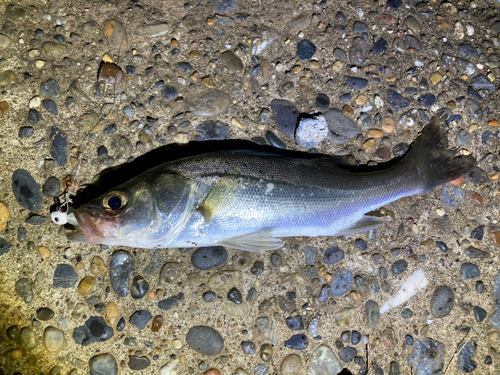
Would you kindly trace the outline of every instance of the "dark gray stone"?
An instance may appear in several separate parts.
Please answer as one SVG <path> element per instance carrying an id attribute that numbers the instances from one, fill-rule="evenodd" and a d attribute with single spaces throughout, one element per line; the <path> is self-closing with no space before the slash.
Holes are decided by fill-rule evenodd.
<path id="1" fill-rule="evenodd" d="M 400 111 L 404 109 L 410 105 L 410 101 L 406 99 L 400 94 L 395 90 L 390 90 L 387 95 L 387 100 L 390 105 L 394 110 L 399 111 Z"/>
<path id="2" fill-rule="evenodd" d="M 405 43 L 407 48 L 412 48 L 416 50 L 414 51 L 421 51 L 422 47 L 421 42 L 415 37 L 411 35 L 407 34 L 405 36 Z"/>
<path id="3" fill-rule="evenodd" d="M 437 287 L 433 294 L 431 301 L 430 309 L 432 314 L 435 318 L 441 318 L 447 316 L 451 311 L 454 305 L 454 294 L 452 289 L 445 285 Z"/>
<path id="4" fill-rule="evenodd" d="M 128 365 L 130 369 L 136 371 L 140 371 L 145 369 L 150 366 L 150 361 L 148 357 L 142 356 L 129 355 L 129 360 Z"/>
<path id="5" fill-rule="evenodd" d="M 67 159 L 67 137 L 66 133 L 53 126 L 50 133 L 51 144 L 50 153 L 53 158 L 59 166 L 64 166 Z"/>
<path id="6" fill-rule="evenodd" d="M 397 275 L 401 274 L 407 270 L 408 264 L 406 261 L 401 259 L 401 260 L 396 261 L 391 267 L 393 274 Z"/>
<path id="7" fill-rule="evenodd" d="M 63 288 L 69 288 L 75 285 L 78 280 L 78 276 L 73 266 L 68 264 L 59 264 L 56 268 L 53 277 L 53 286 Z"/>
<path id="8" fill-rule="evenodd" d="M 461 268 L 461 275 L 463 280 L 469 280 L 475 278 L 480 277 L 480 272 L 479 268 L 475 265 L 471 263 L 464 263 Z"/>
<path id="9" fill-rule="evenodd" d="M 197 126 L 196 131 L 202 136 L 198 140 L 202 141 L 209 140 L 223 140 L 229 138 L 229 132 L 226 125 L 219 121 L 215 122 L 211 121 L 207 121 Z"/>
<path id="10" fill-rule="evenodd" d="M 346 116 L 338 109 L 332 108 L 323 114 L 328 125 L 329 131 L 327 138 L 334 143 L 343 144 L 349 142 L 359 134 L 361 134 L 361 130 L 357 124 L 353 120 Z"/>
<path id="11" fill-rule="evenodd" d="M 77 327 L 73 330 L 73 338 L 78 345 L 87 346 L 92 343 L 97 342 L 103 342 L 109 340 L 114 334 L 113 328 L 107 325 L 103 317 L 91 317 L 86 321 L 84 325 Z"/>
<path id="12" fill-rule="evenodd" d="M 348 87 L 352 89 L 361 89 L 367 86 L 368 82 L 367 80 L 362 78 L 349 76 L 345 76 L 345 81 Z"/>
<path id="13" fill-rule="evenodd" d="M 243 301 L 243 297 L 240 291 L 235 287 L 234 287 L 230 289 L 227 295 L 228 300 L 236 304 L 241 304 Z"/>
<path id="14" fill-rule="evenodd" d="M 328 265 L 335 264 L 341 262 L 344 258 L 345 252 L 337 246 L 333 246 L 326 250 L 324 254 L 324 260 L 325 264 L 330 264 Z"/>
<path id="15" fill-rule="evenodd" d="M 483 111 L 481 105 L 476 100 L 469 98 L 468 98 L 465 103 L 465 107 L 470 114 L 475 118 L 481 120 L 483 116 Z"/>
<path id="16" fill-rule="evenodd" d="M 296 53 L 298 58 L 303 61 L 306 61 L 312 58 L 316 52 L 316 47 L 313 43 L 306 39 L 302 39 L 297 45 Z"/>
<path id="17" fill-rule="evenodd" d="M 40 95 L 44 96 L 48 96 L 53 99 L 57 99 L 58 98 L 60 94 L 60 90 L 59 85 L 57 81 L 52 78 L 41 84 L 40 91 Z"/>
<path id="18" fill-rule="evenodd" d="M 227 252 L 225 248 L 221 246 L 214 246 L 210 247 L 205 247 L 197 249 L 191 256 L 191 261 L 194 267 L 200 270 L 208 270 L 219 266 L 226 262 L 227 258 Z"/>
<path id="19" fill-rule="evenodd" d="M 256 353 L 256 348 L 255 344 L 251 341 L 244 341 L 242 342 L 241 343 L 241 347 L 245 355 L 252 355 Z"/>
<path id="20" fill-rule="evenodd" d="M 459 367 L 463 372 L 468 373 L 472 373 L 477 367 L 477 363 L 471 358 L 476 354 L 477 346 L 475 340 L 472 340 L 467 343 L 460 345 L 458 349 L 458 357 L 457 362 Z"/>
<path id="21" fill-rule="evenodd" d="M 314 265 L 317 253 L 317 249 L 318 248 L 309 246 L 304 249 L 305 259 L 305 264 L 308 265 Z"/>
<path id="22" fill-rule="evenodd" d="M 330 99 L 327 94 L 319 93 L 316 99 L 316 108 L 319 110 L 327 110 L 329 107 L 330 103 Z"/>
<path id="23" fill-rule="evenodd" d="M 17 169 L 12 176 L 12 187 L 14 195 L 18 203 L 23 207 L 31 211 L 37 211 L 41 209 L 42 205 L 42 197 L 40 185 L 36 182 L 29 172 L 23 169 Z"/>
<path id="24" fill-rule="evenodd" d="M 273 118 L 276 123 L 281 130 L 283 132 L 290 137 L 294 137 L 294 136 L 298 121 L 298 118 L 300 113 L 293 103 L 283 99 L 273 99 L 271 102 L 271 108 L 273 112 Z M 266 137 L 267 139 L 267 132 Z"/>
<path id="25" fill-rule="evenodd" d="M 42 194 L 47 197 L 55 197 L 59 195 L 61 187 L 61 183 L 57 177 L 52 176 L 47 179 L 42 188 Z"/>
<path id="26" fill-rule="evenodd" d="M 163 310 L 167 311 L 178 305 L 178 304 L 184 300 L 184 294 L 182 293 L 177 294 L 179 295 L 172 296 L 162 300 L 158 302 L 158 307 Z"/>
<path id="27" fill-rule="evenodd" d="M 138 275 L 134 277 L 132 283 L 130 291 L 131 295 L 133 299 L 140 299 L 144 297 L 147 293 L 149 290 L 149 284 L 143 277 Z"/>
<path id="28" fill-rule="evenodd" d="M 352 361 L 357 354 L 357 349 L 353 347 L 347 346 L 346 345 L 338 354 L 340 359 L 345 362 L 348 363 Z"/>
<path id="29" fill-rule="evenodd" d="M 34 214 L 36 213 L 32 213 L 25 219 L 25 223 L 32 225 L 41 225 L 47 221 L 47 217 L 40 215 Z"/>
<path id="30" fill-rule="evenodd" d="M 58 113 L 57 104 L 51 99 L 46 99 L 42 100 L 42 105 L 49 113 L 54 115 Z"/>
<path id="31" fill-rule="evenodd" d="M 353 281 L 353 275 L 351 271 L 345 269 L 341 269 L 334 274 L 331 283 L 331 291 L 332 295 L 336 296 L 340 296 L 346 293 L 351 289 Z"/>
<path id="32" fill-rule="evenodd" d="M 162 89 L 161 93 L 164 99 L 170 100 L 174 99 L 177 95 L 177 90 L 175 87 L 169 86 L 167 86 Z"/>
<path id="33" fill-rule="evenodd" d="M 291 317 L 287 317 L 285 321 L 288 328 L 293 331 L 300 330 L 304 329 L 304 325 L 303 321 L 302 316 L 295 316 Z"/>
<path id="34" fill-rule="evenodd" d="M 408 362 L 412 367 L 413 371 L 416 375 L 437 374 L 442 372 L 444 367 L 444 345 L 439 342 L 434 342 L 431 338 L 427 338 L 422 341 L 416 340 L 413 347 L 413 351 L 408 358 Z"/>
<path id="35" fill-rule="evenodd" d="M 110 263 L 109 270 L 110 279 L 113 290 L 121 297 L 125 297 L 129 291 L 128 281 L 135 268 L 135 262 L 132 256 L 127 252 L 123 250 L 119 250 L 113 253 Z"/>
<path id="36" fill-rule="evenodd" d="M 0 256 L 1 256 L 9 252 L 10 248 L 10 244 L 3 238 L 0 238 Z"/>
<path id="37" fill-rule="evenodd" d="M 270 145 L 271 145 L 274 147 L 282 149 L 286 149 L 286 145 L 280 138 L 275 135 L 272 131 L 268 130 L 265 134 L 266 138 Z"/>
<path id="38" fill-rule="evenodd" d="M 38 123 L 44 119 L 42 115 L 36 110 L 32 109 L 31 108 L 28 114 L 28 121 L 30 125 L 34 126 L 38 125 Z"/>
<path id="39" fill-rule="evenodd" d="M 484 309 L 478 306 L 474 306 L 473 310 L 476 321 L 479 322 L 483 321 L 486 317 L 487 315 L 487 311 Z"/>
<path id="40" fill-rule="evenodd" d="M 190 348 L 201 354 L 206 355 L 217 355 L 221 353 L 224 348 L 224 342 L 220 334 L 214 329 L 210 327 L 202 325 L 191 327 L 186 336 L 186 341 Z"/>
<path id="41" fill-rule="evenodd" d="M 444 206 L 449 207 L 455 207 L 464 202 L 465 200 L 465 192 L 459 188 L 455 186 L 446 186 L 442 191 L 442 201 Z"/>
<path id="42" fill-rule="evenodd" d="M 18 137 L 24 139 L 22 138 L 27 138 L 31 137 L 34 133 L 34 128 L 30 126 L 24 126 L 19 129 Z"/>
<path id="43" fill-rule="evenodd" d="M 134 312 L 132 316 L 130 318 L 130 323 L 140 329 L 144 329 L 152 318 L 152 314 L 148 311 L 144 310 L 140 310 L 135 312 Z"/>
<path id="44" fill-rule="evenodd" d="M 302 334 L 297 334 L 292 336 L 292 337 L 285 341 L 285 346 L 288 348 L 296 350 L 305 350 L 308 346 L 308 339 L 306 335 Z"/>

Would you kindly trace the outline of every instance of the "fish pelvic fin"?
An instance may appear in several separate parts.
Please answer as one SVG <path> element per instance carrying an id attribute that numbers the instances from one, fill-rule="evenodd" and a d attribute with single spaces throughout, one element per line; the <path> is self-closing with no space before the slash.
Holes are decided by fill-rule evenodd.
<path id="1" fill-rule="evenodd" d="M 272 232 L 271 229 L 265 228 L 248 234 L 227 239 L 219 242 L 220 245 L 239 250 L 247 251 L 252 252 L 260 252 L 268 250 L 274 250 L 279 248 L 283 245 L 280 239 L 272 236 Z"/>
<path id="2" fill-rule="evenodd" d="M 428 125 L 426 125 L 412 147 L 400 163 L 417 167 L 421 178 L 422 192 L 427 192 L 433 188 L 461 177 L 471 172 L 476 162 L 474 158 L 470 156 L 456 156 L 456 150 L 448 149 L 448 141 L 445 133 L 443 129 L 443 120 L 438 116 L 434 116 Z"/>
<path id="3" fill-rule="evenodd" d="M 371 216 L 365 214 L 362 218 L 347 228 L 345 228 L 340 231 L 335 233 L 335 236 L 343 236 L 355 233 L 363 232 L 376 229 L 385 224 L 392 221 L 390 217 L 384 216 Z"/>

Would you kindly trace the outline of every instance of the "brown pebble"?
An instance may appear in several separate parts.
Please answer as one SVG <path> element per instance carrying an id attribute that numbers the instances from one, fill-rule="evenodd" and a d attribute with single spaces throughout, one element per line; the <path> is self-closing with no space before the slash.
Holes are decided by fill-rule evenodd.
<path id="1" fill-rule="evenodd" d="M 376 150 L 376 157 L 377 161 L 386 161 L 390 159 L 391 157 L 391 153 L 389 149 L 385 146 L 382 146 Z"/>
<path id="2" fill-rule="evenodd" d="M 124 51 L 128 50 L 129 43 L 127 34 L 125 29 L 123 25 L 118 21 L 114 19 L 110 19 L 105 23 L 104 28 L 104 33 L 107 38 L 109 43 L 112 48 L 117 49 Z"/>
<path id="3" fill-rule="evenodd" d="M 91 276 L 86 276 L 86 277 L 82 279 L 78 286 L 78 292 L 83 296 L 84 296 L 88 295 L 91 291 L 93 287 L 95 282 L 95 278 Z"/>
<path id="4" fill-rule="evenodd" d="M 394 130 L 394 120 L 390 117 L 386 117 L 382 119 L 382 125 L 381 123 L 382 131 L 388 134 L 393 132 Z"/>
<path id="5" fill-rule="evenodd" d="M 490 232 L 489 235 L 489 237 L 495 246 L 496 246 L 500 245 L 500 232 Z"/>
<path id="6" fill-rule="evenodd" d="M 106 322 L 112 327 L 115 327 L 119 319 L 119 313 L 117 305 L 113 302 L 109 302 L 106 307 L 105 318 Z"/>
<path id="7" fill-rule="evenodd" d="M 9 103 L 6 101 L 1 101 L 0 104 L 0 110 L 4 115 L 8 112 L 9 108 Z"/>
<path id="8" fill-rule="evenodd" d="M 362 146 L 364 150 L 368 152 L 374 150 L 376 144 L 376 140 L 372 138 L 370 138 L 364 142 Z"/>
<path id="9" fill-rule="evenodd" d="M 221 375 L 220 371 L 217 369 L 211 369 L 207 371 L 203 374 L 206 375 Z"/>
<path id="10" fill-rule="evenodd" d="M 499 121 L 495 119 L 496 120 L 489 121 L 488 125 L 491 127 L 497 127 L 499 125 Z"/>
<path id="11" fill-rule="evenodd" d="M 6 228 L 8 220 L 10 219 L 11 215 L 11 213 L 9 209 L 5 204 L 0 202 L 0 232 L 4 230 Z"/>
<path id="12" fill-rule="evenodd" d="M 40 255 L 42 259 L 48 259 L 50 255 L 50 251 L 47 247 L 43 246 L 39 246 L 37 250 Z"/>
<path id="13" fill-rule="evenodd" d="M 23 353 L 21 349 L 14 349 L 9 353 L 11 354 L 11 358 L 14 360 L 21 358 Z"/>
<path id="14" fill-rule="evenodd" d="M 369 131 L 368 129 L 367 136 L 369 138 L 373 138 L 378 139 L 383 137 L 384 135 L 384 134 L 381 130 L 377 129 L 370 129 Z"/>
<path id="15" fill-rule="evenodd" d="M 98 81 L 103 82 L 107 84 L 117 84 L 122 81 L 124 76 L 123 72 L 121 68 L 115 64 L 111 63 L 103 63 L 100 68 L 98 77 Z"/>
<path id="16" fill-rule="evenodd" d="M 171 38 L 171 43 L 173 47 L 177 47 L 178 46 L 178 42 L 174 37 L 172 40 Z"/>
<path id="17" fill-rule="evenodd" d="M 347 116 L 352 117 L 354 116 L 354 112 L 352 108 L 348 105 L 345 105 L 342 110 L 343 114 Z"/>
<path id="18" fill-rule="evenodd" d="M 457 186 L 461 184 L 464 180 L 464 177 L 460 177 L 452 181 L 450 181 L 451 184 Z"/>
<path id="19" fill-rule="evenodd" d="M 151 329 L 152 332 L 158 332 L 162 327 L 163 323 L 163 319 L 161 315 L 156 315 L 158 316 L 155 316 L 152 322 Z"/>
<path id="20" fill-rule="evenodd" d="M 216 88 L 216 86 L 211 77 L 205 77 L 201 80 L 201 84 L 206 87 L 212 88 Z"/>
<path id="21" fill-rule="evenodd" d="M 206 22 L 208 26 L 212 26 L 214 24 L 214 20 L 212 18 L 208 18 Z"/>
<path id="22" fill-rule="evenodd" d="M 483 203 L 483 199 L 476 191 L 473 195 L 473 198 L 476 203 L 480 205 L 484 204 Z"/>

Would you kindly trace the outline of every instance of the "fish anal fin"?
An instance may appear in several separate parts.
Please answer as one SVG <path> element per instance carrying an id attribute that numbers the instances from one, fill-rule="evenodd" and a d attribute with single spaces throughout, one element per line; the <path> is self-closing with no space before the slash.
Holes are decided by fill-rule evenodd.
<path id="1" fill-rule="evenodd" d="M 232 176 L 223 176 L 212 189 L 197 209 L 204 218 L 206 223 L 210 222 L 215 215 L 225 212 L 233 203 L 238 195 L 239 187 L 239 178 Z"/>
<path id="2" fill-rule="evenodd" d="M 280 239 L 272 236 L 272 233 L 270 229 L 265 228 L 248 234 L 227 239 L 219 242 L 220 245 L 239 250 L 254 252 L 261 252 L 267 250 L 274 250 L 279 248 L 283 245 Z"/>
<path id="3" fill-rule="evenodd" d="M 334 235 L 338 236 L 342 236 L 371 230 L 376 229 L 381 226 L 387 223 L 392 221 L 390 217 L 386 216 L 373 216 L 365 214 L 361 219 L 349 227 L 344 229 Z"/>

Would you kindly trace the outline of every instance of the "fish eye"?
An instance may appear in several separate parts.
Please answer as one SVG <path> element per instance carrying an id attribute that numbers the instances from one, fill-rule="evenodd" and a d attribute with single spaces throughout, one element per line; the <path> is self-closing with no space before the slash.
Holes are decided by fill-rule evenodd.
<path id="1" fill-rule="evenodd" d="M 112 192 L 105 197 L 102 202 L 104 207 L 111 210 L 118 210 L 122 208 L 127 204 L 128 200 L 125 194 L 117 192 Z"/>

